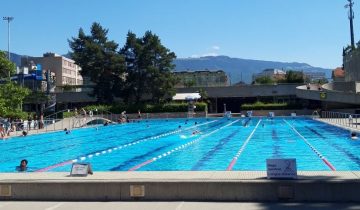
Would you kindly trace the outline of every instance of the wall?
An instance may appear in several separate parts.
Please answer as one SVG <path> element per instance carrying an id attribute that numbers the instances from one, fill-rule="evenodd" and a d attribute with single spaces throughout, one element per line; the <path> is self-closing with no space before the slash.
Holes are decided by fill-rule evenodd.
<path id="1" fill-rule="evenodd" d="M 356 50 L 354 50 L 346 55 L 344 58 L 345 79 L 345 81 L 360 81 L 360 52 L 359 52 Z"/>

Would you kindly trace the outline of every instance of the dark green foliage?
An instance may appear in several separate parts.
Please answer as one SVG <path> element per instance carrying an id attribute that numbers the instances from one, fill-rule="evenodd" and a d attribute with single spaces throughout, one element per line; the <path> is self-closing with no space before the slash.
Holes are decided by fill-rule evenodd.
<path id="1" fill-rule="evenodd" d="M 119 96 L 121 96 L 125 101 L 138 103 L 145 96 L 150 96 L 153 102 L 159 102 L 164 101 L 165 96 L 170 96 L 174 94 L 174 86 L 176 82 L 175 78 L 171 73 L 174 68 L 172 61 L 176 58 L 175 54 L 161 44 L 159 37 L 148 30 L 142 38 L 137 38 L 135 34 L 131 32 L 128 32 L 126 43 L 120 52 L 125 57 L 126 65 L 126 84 L 121 89 Z"/>
<path id="2" fill-rule="evenodd" d="M 274 84 L 275 82 L 271 77 L 267 76 L 261 76 L 263 77 L 259 77 L 255 79 L 255 83 L 258 84 Z"/>
<path id="3" fill-rule="evenodd" d="M 99 113 L 105 112 L 105 113 L 110 111 L 111 112 L 115 114 L 119 114 L 124 111 L 128 113 L 137 113 L 139 109 L 142 113 L 152 113 L 173 112 L 187 112 L 188 110 L 188 104 L 186 103 L 176 103 L 154 104 L 127 104 L 121 103 L 123 104 L 115 104 L 111 106 L 107 105 L 92 105 L 84 107 L 85 111 L 90 111 L 98 110 Z M 206 103 L 198 102 L 199 103 L 195 103 L 196 107 L 195 111 L 205 111 L 207 106 L 207 104 Z M 94 114 L 96 114 L 95 111 Z"/>
<path id="4" fill-rule="evenodd" d="M 81 28 L 79 31 L 78 37 L 68 41 L 72 51 L 71 56 L 82 69 L 81 74 L 89 78 L 95 85 L 93 93 L 97 97 L 99 102 L 106 103 L 110 103 L 114 101 L 114 96 L 121 97 L 126 102 L 139 102 L 146 97 L 151 98 L 153 102 L 159 102 L 164 101 L 165 97 L 168 97 L 174 94 L 174 86 L 176 81 L 171 72 L 175 67 L 172 63 L 175 58 L 175 54 L 161 44 L 159 37 L 149 31 L 141 38 L 137 38 L 135 34 L 130 32 L 128 33 L 126 42 L 124 47 L 118 53 L 118 44 L 113 41 L 109 41 L 107 37 L 108 30 L 102 28 L 99 23 L 94 23 L 91 28 L 91 34 L 87 36 Z"/>
<path id="5" fill-rule="evenodd" d="M 105 102 L 109 103 L 113 101 L 113 92 L 115 91 L 115 87 L 118 86 L 125 71 L 125 64 L 123 56 L 117 54 L 118 44 L 113 41 L 109 41 L 107 37 L 108 30 L 103 28 L 99 23 L 93 23 L 90 36 L 85 34 L 82 28 L 79 31 L 78 37 L 68 41 L 72 51 L 71 56 L 82 69 L 81 74 L 85 77 L 89 77 L 92 82 L 95 83 L 93 94 L 97 97 L 99 102 Z"/>
<path id="6" fill-rule="evenodd" d="M 5 52 L 1 51 L 0 52 L 0 78 L 9 78 L 9 71 L 10 73 L 10 74 L 14 74 L 16 70 L 16 65 L 10 61 L 9 61 Z"/>
<path id="7" fill-rule="evenodd" d="M 277 82 L 282 83 L 303 83 L 305 82 L 304 78 L 304 74 L 301 72 L 295 71 L 291 71 L 291 70 L 286 72 L 285 78 L 284 80 L 280 80 Z"/>
<path id="8" fill-rule="evenodd" d="M 0 85 L 0 117 L 8 117 L 18 115 L 15 113 L 19 113 L 18 117 L 22 117 L 23 114 L 21 109 L 21 105 L 24 100 L 25 97 L 30 94 L 30 90 L 26 88 L 21 87 L 18 85 L 12 82 L 8 82 Z"/>
<path id="9" fill-rule="evenodd" d="M 259 101 L 253 104 L 245 104 L 241 105 L 241 109 L 244 110 L 279 110 L 290 109 L 294 109 L 301 108 L 301 105 L 297 104 L 279 103 L 267 103 L 259 102 Z"/>

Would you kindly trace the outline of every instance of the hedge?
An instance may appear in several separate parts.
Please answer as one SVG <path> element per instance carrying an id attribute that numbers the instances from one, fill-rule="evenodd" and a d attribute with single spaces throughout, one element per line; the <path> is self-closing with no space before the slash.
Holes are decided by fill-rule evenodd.
<path id="1" fill-rule="evenodd" d="M 167 103 L 165 104 L 125 104 L 103 105 L 90 105 L 83 108 L 87 111 L 93 111 L 97 109 L 99 113 L 100 112 L 106 112 L 108 111 L 116 114 L 120 114 L 121 112 L 125 111 L 128 113 L 137 113 L 139 109 L 142 113 L 152 113 L 173 112 L 187 112 L 188 110 L 188 104 L 186 103 Z M 205 111 L 207 108 L 207 104 L 203 102 L 197 102 L 199 103 L 195 103 L 196 109 L 195 107 L 195 111 Z"/>
<path id="2" fill-rule="evenodd" d="M 269 103 L 257 102 L 253 104 L 245 104 L 241 105 L 241 109 L 244 110 L 277 110 L 292 109 L 301 108 L 301 105 L 296 104 L 280 103 Z"/>

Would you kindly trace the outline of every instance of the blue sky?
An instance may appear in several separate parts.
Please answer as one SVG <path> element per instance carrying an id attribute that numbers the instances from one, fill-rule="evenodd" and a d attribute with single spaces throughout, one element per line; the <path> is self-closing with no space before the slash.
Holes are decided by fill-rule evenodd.
<path id="1" fill-rule="evenodd" d="M 70 49 L 66 40 L 76 35 L 81 26 L 87 33 L 93 22 L 98 22 L 104 27 L 109 29 L 109 38 L 114 40 L 122 46 L 125 41 L 126 33 L 131 30 L 141 37 L 147 29 L 159 35 L 164 45 L 175 53 L 179 58 L 196 57 L 206 55 L 224 55 L 241 58 L 293 62 L 304 62 L 314 66 L 329 68 L 334 68 L 342 64 L 342 48 L 350 43 L 349 26 L 347 11 L 344 7 L 346 0 L 180 0 L 62 0 L 55 1 L 42 0 L 9 0 L 1 2 L 0 16 L 14 16 L 15 20 L 11 24 L 11 51 L 21 54 L 40 56 L 45 52 L 54 52 L 62 55 Z M 356 43 L 360 38 L 360 2 L 355 2 L 354 8 L 355 14 L 354 26 Z M 7 50 L 7 23 L 3 20 L 0 25 L 0 49 Z"/>

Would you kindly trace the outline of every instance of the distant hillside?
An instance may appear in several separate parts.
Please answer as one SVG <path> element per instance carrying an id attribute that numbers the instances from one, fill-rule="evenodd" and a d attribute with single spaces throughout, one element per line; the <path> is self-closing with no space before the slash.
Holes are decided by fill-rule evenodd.
<path id="1" fill-rule="evenodd" d="M 206 56 L 208 57 L 192 58 L 180 58 L 175 60 L 174 63 L 176 66 L 175 71 L 192 70 L 224 70 L 231 79 L 231 85 L 241 81 L 241 77 L 245 83 L 251 83 L 253 74 L 258 73 L 268 68 L 274 68 L 288 70 L 302 70 L 306 72 L 325 72 L 327 78 L 331 78 L 331 70 L 317 67 L 310 66 L 309 64 L 303 63 L 299 63 L 295 62 L 291 63 L 271 61 L 254 60 L 237 58 L 231 58 L 227 56 Z"/>

